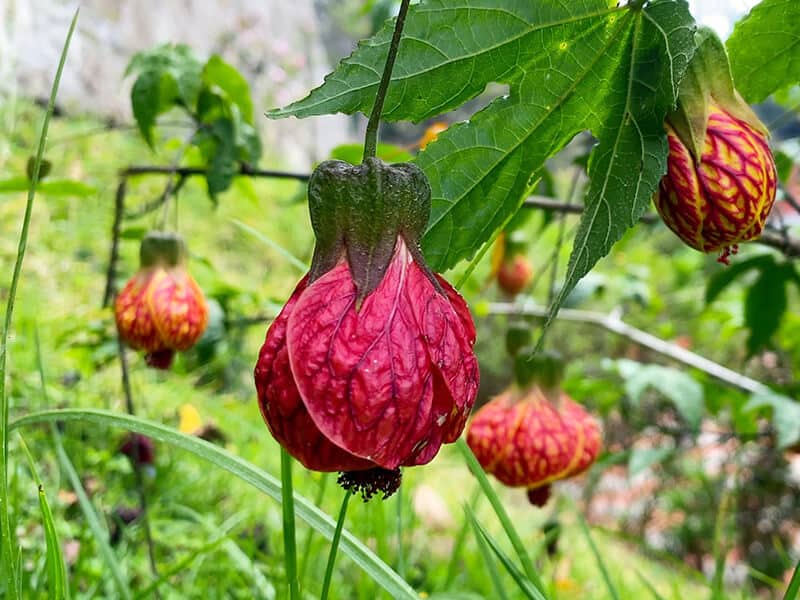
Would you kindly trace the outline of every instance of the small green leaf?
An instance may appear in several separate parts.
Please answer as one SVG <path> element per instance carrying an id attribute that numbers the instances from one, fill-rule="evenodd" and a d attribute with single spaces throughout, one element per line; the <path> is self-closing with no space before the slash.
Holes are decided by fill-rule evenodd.
<path id="1" fill-rule="evenodd" d="M 652 466 L 662 462 L 674 452 L 673 448 L 664 447 L 659 448 L 639 448 L 633 449 L 630 453 L 628 461 L 628 476 L 633 477 Z"/>
<path id="2" fill-rule="evenodd" d="M 789 155 L 782 151 L 774 151 L 774 157 L 779 180 L 782 182 L 788 182 L 790 178 L 794 163 L 793 159 Z"/>
<path id="3" fill-rule="evenodd" d="M 800 54 L 797 50 L 800 39 L 798 35 L 800 28 L 800 3 L 795 0 L 762 0 L 746 17 L 737 23 L 731 36 L 727 42 L 735 84 L 742 95 L 749 103 L 760 102 L 772 93 L 788 85 L 797 84 L 800 80 Z"/>
<path id="4" fill-rule="evenodd" d="M 131 91 L 131 98 L 133 114 L 141 133 L 148 145 L 153 146 L 153 129 L 158 115 L 164 112 L 177 95 L 177 84 L 171 75 L 158 71 L 145 71 L 136 80 Z"/>
<path id="5" fill-rule="evenodd" d="M 211 131 L 216 143 L 213 154 L 209 162 L 206 177 L 209 195 L 213 198 L 230 187 L 232 181 L 238 170 L 236 146 L 235 141 L 235 131 L 233 123 L 230 119 L 219 119 L 212 124 Z"/>
<path id="6" fill-rule="evenodd" d="M 691 427 L 695 428 L 699 426 L 705 410 L 703 386 L 687 374 L 674 368 L 657 365 L 643 365 L 635 361 L 621 359 L 616 362 L 617 368 L 625 380 L 626 393 L 633 401 L 638 402 L 645 391 L 649 388 L 653 388 L 672 402 L 681 415 Z"/>
<path id="7" fill-rule="evenodd" d="M 708 281 L 705 293 L 705 301 L 707 305 L 712 303 L 719 295 L 723 291 L 734 281 L 751 269 L 755 269 L 764 270 L 769 269 L 775 265 L 775 258 L 771 255 L 760 255 L 739 261 L 723 269 L 718 269 Z"/>
<path id="8" fill-rule="evenodd" d="M 213 55 L 207 62 L 202 71 L 202 80 L 205 85 L 218 90 L 229 101 L 237 106 L 241 112 L 242 118 L 247 123 L 253 124 L 253 106 L 248 81 L 233 67 L 217 55 Z"/>
<path id="9" fill-rule="evenodd" d="M 786 285 L 792 274 L 791 268 L 786 265 L 778 265 L 772 268 L 762 270 L 759 277 L 748 291 L 745 302 L 745 322 L 750 331 L 747 343 L 748 353 L 752 355 L 767 345 L 779 327 L 783 315 L 787 307 L 787 298 Z"/>
<path id="10" fill-rule="evenodd" d="M 766 393 L 754 394 L 743 408 L 743 412 L 751 412 L 763 407 L 769 407 L 773 409 L 772 419 L 777 435 L 778 448 L 785 448 L 800 442 L 800 404 L 785 396 L 772 392 Z"/>

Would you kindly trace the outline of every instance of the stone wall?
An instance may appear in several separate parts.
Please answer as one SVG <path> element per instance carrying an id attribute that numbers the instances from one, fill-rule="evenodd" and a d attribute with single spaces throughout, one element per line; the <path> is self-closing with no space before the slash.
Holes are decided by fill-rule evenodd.
<path id="1" fill-rule="evenodd" d="M 329 68 L 318 34 L 317 18 L 312 0 L 107 0 L 82 0 L 80 17 L 59 94 L 59 104 L 69 113 L 90 113 L 124 122 L 132 121 L 128 93 L 133 81 L 124 78 L 124 67 L 135 52 L 166 42 L 188 43 L 202 59 L 216 52 L 241 70 L 251 83 L 255 104 L 259 113 L 303 96 L 312 87 L 319 84 Z M 69 22 L 78 3 L 74 0 L 0 0 L 0 102 L 17 96 L 47 97 Z M 307 168 L 312 161 L 326 155 L 330 148 L 346 140 L 348 124 L 343 116 L 271 121 L 261 116 L 259 122 L 266 155 L 273 163 L 295 168 Z"/>

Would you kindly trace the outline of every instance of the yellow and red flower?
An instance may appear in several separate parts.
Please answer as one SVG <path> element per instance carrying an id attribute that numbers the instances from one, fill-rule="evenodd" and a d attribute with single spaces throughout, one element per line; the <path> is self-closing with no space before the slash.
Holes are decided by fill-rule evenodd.
<path id="1" fill-rule="evenodd" d="M 476 413 L 468 427 L 467 442 L 483 468 L 507 486 L 527 488 L 530 502 L 542 507 L 549 497 L 551 483 L 574 476 L 586 470 L 595 461 L 601 446 L 600 425 L 584 408 L 559 390 L 553 399 L 536 384 L 526 389 L 514 386 L 491 400 Z"/>
<path id="2" fill-rule="evenodd" d="M 193 346 L 205 331 L 208 320 L 208 308 L 202 291 L 185 269 L 185 244 L 179 237 L 170 233 L 151 232 L 143 239 L 140 251 L 140 270 L 131 278 L 117 297 L 115 304 L 115 318 L 120 337 L 131 348 L 144 351 L 146 360 L 150 366 L 165 369 L 170 366 L 175 351 L 184 351 Z"/>
<path id="3" fill-rule="evenodd" d="M 727 258 L 726 248 L 759 237 L 775 198 L 777 181 L 774 160 L 764 135 L 746 123 L 713 104 L 710 109 L 702 154 L 698 162 L 673 128 L 667 125 L 669 148 L 667 175 L 661 180 L 659 191 L 655 197 L 655 206 L 666 224 L 688 245 L 703 252 L 724 252 L 722 260 Z"/>

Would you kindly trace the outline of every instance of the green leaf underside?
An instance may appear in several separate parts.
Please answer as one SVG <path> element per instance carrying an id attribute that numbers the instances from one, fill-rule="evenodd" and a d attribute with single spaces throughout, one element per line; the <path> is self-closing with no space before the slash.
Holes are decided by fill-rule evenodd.
<path id="1" fill-rule="evenodd" d="M 570 3 L 521 0 L 429 0 L 411 8 L 383 115 L 386 120 L 422 120 L 451 109 L 478 95 L 490 81 L 509 84 L 510 95 L 496 100 L 466 122 L 450 127 L 416 159 L 430 180 L 433 193 L 432 215 L 422 246 L 433 269 L 444 270 L 471 256 L 514 209 L 532 174 L 579 132 L 589 130 L 601 141 L 589 164 L 593 182 L 570 264 L 562 298 L 644 211 L 666 167 L 666 145 L 662 120 L 674 102 L 677 86 L 693 50 L 693 21 L 683 0 L 654 1 L 644 10 L 613 8 L 608 0 L 578 0 Z M 336 112 L 370 111 L 391 33 L 391 23 L 374 37 L 365 42 L 305 99 L 269 113 L 269 117 L 306 116 Z"/>
<path id="2" fill-rule="evenodd" d="M 10 431 L 20 427 L 49 422 L 76 421 L 109 427 L 119 427 L 132 432 L 142 434 L 187 451 L 231 473 L 277 501 L 281 501 L 281 485 L 277 479 L 257 467 L 219 447 L 198 438 L 181 433 L 162 424 L 133 416 L 95 409 L 65 409 L 61 410 L 47 410 L 27 415 L 9 424 Z M 352 534 L 344 530 L 340 544 L 341 551 L 350 558 L 393 598 L 413 600 L 419 597 L 404 580 Z M 334 536 L 335 522 L 304 497 L 294 494 L 296 515 L 328 540 Z"/>
<path id="3" fill-rule="evenodd" d="M 699 427 L 705 408 L 703 387 L 689 375 L 677 369 L 654 364 L 646 365 L 626 359 L 621 359 L 616 362 L 620 373 L 625 379 L 625 391 L 634 402 L 639 402 L 644 392 L 650 388 L 654 389 L 671 401 L 681 415 L 691 427 L 695 428 Z"/>
<path id="4" fill-rule="evenodd" d="M 767 345 L 779 328 L 782 317 L 787 308 L 787 296 L 786 285 L 792 276 L 793 270 L 784 264 L 762 270 L 759 276 L 748 291 L 745 302 L 745 322 L 750 331 L 747 343 L 748 352 L 751 356 Z"/>
<path id="5" fill-rule="evenodd" d="M 800 404 L 787 397 L 774 393 L 754 394 L 743 408 L 743 412 L 749 412 L 765 407 L 773 408 L 772 422 L 777 434 L 777 440 L 779 449 L 794 445 L 800 440 Z"/>
<path id="6" fill-rule="evenodd" d="M 796 50 L 800 42 L 800 3 L 796 0 L 764 0 L 753 8 L 747 17 L 737 23 L 733 33 L 726 43 L 730 58 L 733 75 L 738 90 L 748 102 L 759 102 L 775 91 L 800 82 L 800 54 Z"/>

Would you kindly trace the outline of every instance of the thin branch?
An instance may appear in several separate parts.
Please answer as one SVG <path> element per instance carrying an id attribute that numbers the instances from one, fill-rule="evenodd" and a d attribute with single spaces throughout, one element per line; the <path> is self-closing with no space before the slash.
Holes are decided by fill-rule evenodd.
<path id="1" fill-rule="evenodd" d="M 647 348 L 663 356 L 704 372 L 719 381 L 746 392 L 757 394 L 770 393 L 771 389 L 766 385 L 674 344 L 661 339 L 625 323 L 615 314 L 606 314 L 597 312 L 562 308 L 555 319 L 562 321 L 590 324 L 624 337 L 640 346 Z M 489 314 L 526 316 L 546 319 L 549 313 L 548 308 L 530 303 L 521 304 L 507 303 L 490 303 Z"/>
<path id="2" fill-rule="evenodd" d="M 759 238 L 752 240 L 751 242 L 771 247 L 780 251 L 789 258 L 800 258 L 800 239 L 783 232 L 772 229 L 765 229 Z M 529 196 L 522 205 L 529 208 L 537 208 L 571 214 L 582 214 L 585 206 L 579 205 L 570 205 L 550 198 L 539 196 Z M 640 222 L 648 224 L 657 223 L 659 219 L 658 215 L 651 213 L 646 213 L 640 218 Z"/>
<path id="3" fill-rule="evenodd" d="M 119 256 L 119 244 L 121 232 L 121 228 L 124 212 L 127 181 L 124 176 L 120 179 L 115 196 L 115 208 L 114 217 L 112 225 L 112 236 L 110 250 L 109 262 L 107 267 L 106 282 L 102 305 L 103 308 L 109 306 L 114 292 L 114 283 L 116 276 L 116 268 Z"/>
<path id="4" fill-rule="evenodd" d="M 375 157 L 377 148 L 377 134 L 384 103 L 387 94 L 396 57 L 398 52 L 406 15 L 408 11 L 410 0 L 402 0 L 389 49 L 380 82 L 376 94 L 375 102 L 371 111 L 366 130 L 363 158 Z"/>
<path id="5" fill-rule="evenodd" d="M 177 167 L 153 165 L 132 165 L 120 171 L 120 176 L 124 177 L 142 175 L 153 174 L 176 175 L 186 177 L 206 175 L 207 171 L 206 167 Z M 272 170 L 255 169 L 244 164 L 239 167 L 239 175 L 262 178 L 291 179 L 301 181 L 308 181 L 310 174 L 304 173 L 296 173 Z"/>

